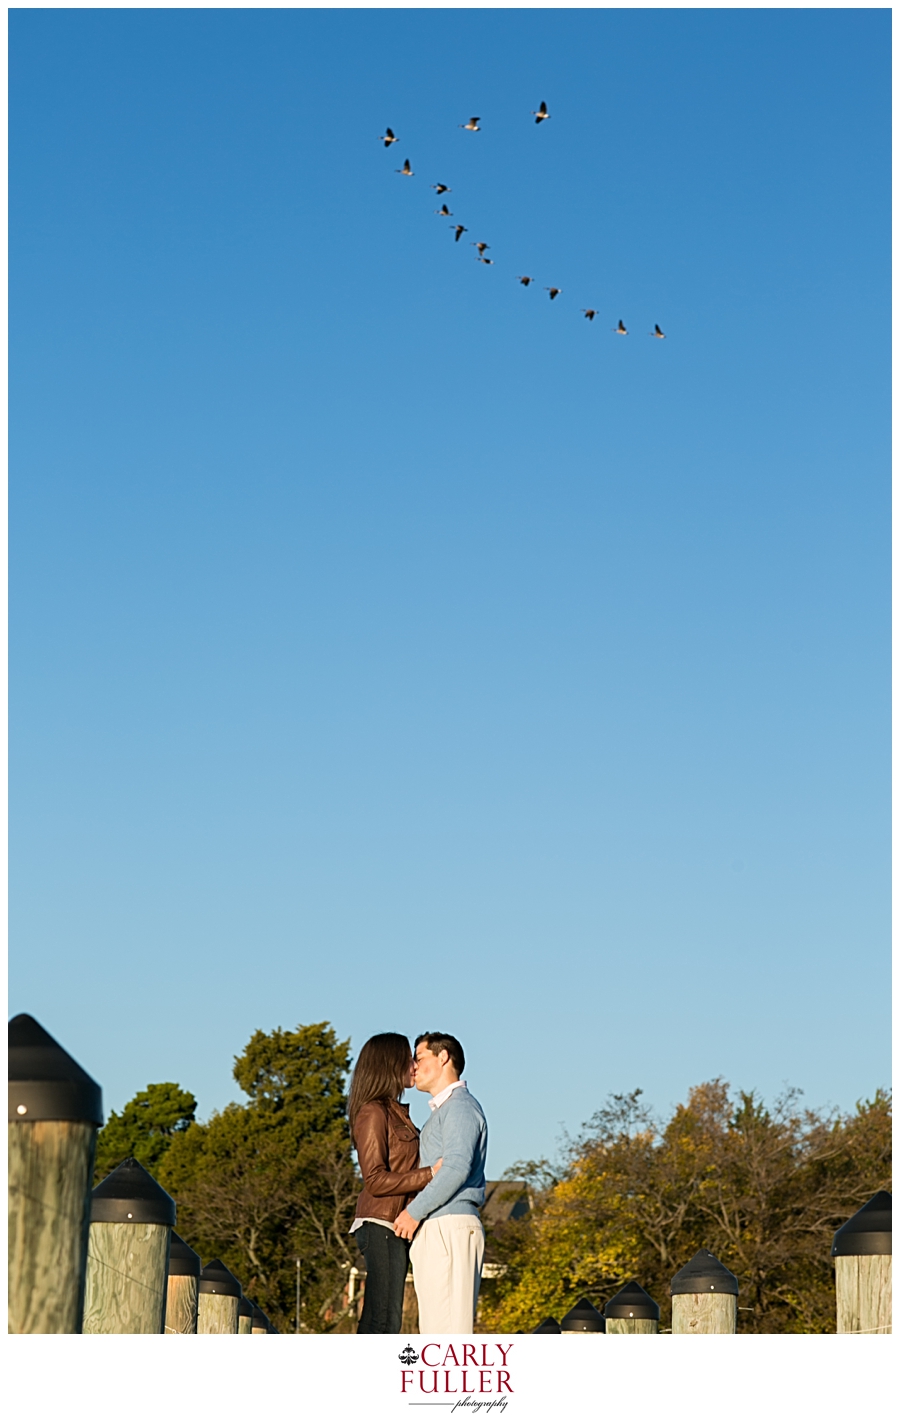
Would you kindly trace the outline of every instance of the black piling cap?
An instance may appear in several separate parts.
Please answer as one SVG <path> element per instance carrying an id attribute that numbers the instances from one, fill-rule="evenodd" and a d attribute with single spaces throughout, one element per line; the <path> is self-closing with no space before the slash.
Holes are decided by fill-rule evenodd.
<path id="1" fill-rule="evenodd" d="M 242 1298 L 242 1288 L 240 1283 L 237 1279 L 220 1260 L 216 1259 L 209 1262 L 202 1270 L 200 1275 L 199 1292 L 238 1298 Z"/>
<path id="2" fill-rule="evenodd" d="M 258 1306 L 252 1305 L 252 1329 L 262 1329 L 268 1332 L 268 1320 L 264 1312 Z"/>
<path id="3" fill-rule="evenodd" d="M 834 1234 L 831 1256 L 851 1256 L 892 1255 L 892 1197 L 889 1192 L 879 1191 Z"/>
<path id="4" fill-rule="evenodd" d="M 565 1315 L 560 1324 L 560 1332 L 588 1332 L 605 1333 L 605 1321 L 602 1315 L 588 1299 L 582 1297 L 570 1311 Z"/>
<path id="5" fill-rule="evenodd" d="M 178 1275 L 199 1278 L 201 1270 L 201 1257 L 187 1245 L 183 1239 L 173 1231 L 171 1238 L 170 1253 L 168 1271 L 169 1276 Z"/>
<path id="6" fill-rule="evenodd" d="M 56 1120 L 103 1124 L 102 1097 L 101 1088 L 57 1042 L 29 1014 L 20 1014 L 9 1021 L 8 1075 L 9 1079 L 8 1121 L 21 1122 Z"/>
<path id="7" fill-rule="evenodd" d="M 672 1279 L 670 1289 L 671 1295 L 714 1293 L 737 1296 L 739 1292 L 738 1278 L 721 1264 L 709 1250 L 701 1249 L 695 1255 Z"/>
<path id="8" fill-rule="evenodd" d="M 635 1281 L 631 1281 L 616 1293 L 606 1305 L 603 1312 L 606 1319 L 626 1319 L 630 1318 L 659 1321 L 660 1316 L 660 1307 L 644 1289 Z"/>
<path id="9" fill-rule="evenodd" d="M 239 1303 L 238 1312 L 239 1316 L 248 1317 L 252 1319 L 254 1311 L 254 1306 L 251 1301 L 242 1294 Z"/>
<path id="10" fill-rule="evenodd" d="M 551 1316 L 544 1319 L 533 1331 L 534 1334 L 561 1334 L 562 1330 L 558 1321 Z"/>
<path id="11" fill-rule="evenodd" d="M 91 1195 L 91 1223 L 121 1223 L 174 1225 L 176 1221 L 176 1203 L 135 1158 L 128 1158 L 100 1182 Z"/>

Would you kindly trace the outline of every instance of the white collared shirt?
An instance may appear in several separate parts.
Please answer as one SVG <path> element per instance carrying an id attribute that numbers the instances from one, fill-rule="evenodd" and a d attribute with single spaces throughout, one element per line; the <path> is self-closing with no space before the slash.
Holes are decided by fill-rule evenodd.
<path id="1" fill-rule="evenodd" d="M 453 1082 L 441 1092 L 432 1098 L 429 1103 L 431 1111 L 434 1111 L 448 1100 L 453 1090 L 460 1087 L 465 1088 L 467 1083 L 463 1080 L 458 1080 Z"/>

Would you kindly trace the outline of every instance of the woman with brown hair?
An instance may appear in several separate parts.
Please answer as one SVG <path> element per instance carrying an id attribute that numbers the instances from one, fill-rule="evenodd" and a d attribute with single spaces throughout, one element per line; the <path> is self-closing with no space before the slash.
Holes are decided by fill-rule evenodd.
<path id="1" fill-rule="evenodd" d="M 409 1242 L 394 1235 L 393 1222 L 417 1192 L 429 1182 L 441 1166 L 418 1168 L 420 1134 L 410 1119 L 408 1107 L 399 1101 L 404 1091 L 415 1083 L 415 1063 L 408 1038 L 396 1033 L 384 1033 L 371 1037 L 362 1047 L 353 1072 L 348 1101 L 348 1116 L 365 1188 L 358 1198 L 352 1230 L 367 1265 L 364 1302 L 357 1333 L 400 1333 L 404 1290 L 408 1268 Z"/>

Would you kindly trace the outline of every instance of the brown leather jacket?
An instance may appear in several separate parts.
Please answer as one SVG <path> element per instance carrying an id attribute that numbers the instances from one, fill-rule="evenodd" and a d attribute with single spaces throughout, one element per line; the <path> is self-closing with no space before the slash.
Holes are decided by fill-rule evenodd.
<path id="1" fill-rule="evenodd" d="M 356 1218 L 376 1218 L 392 1224 L 415 1194 L 432 1180 L 431 1167 L 418 1168 L 419 1148 L 419 1132 L 409 1117 L 409 1107 L 397 1102 L 372 1101 L 363 1106 L 357 1115 L 353 1134 L 364 1185 L 356 1206 Z"/>

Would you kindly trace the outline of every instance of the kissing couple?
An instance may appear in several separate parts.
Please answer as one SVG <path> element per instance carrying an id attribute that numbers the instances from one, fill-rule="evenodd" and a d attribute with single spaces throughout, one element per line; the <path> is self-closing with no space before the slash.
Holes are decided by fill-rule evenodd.
<path id="1" fill-rule="evenodd" d="M 473 1334 L 485 1244 L 479 1209 L 484 1202 L 487 1126 L 482 1108 L 461 1079 L 465 1064 L 463 1049 L 455 1036 L 433 1031 L 416 1037 L 414 1055 L 407 1037 L 396 1033 L 377 1034 L 364 1043 L 354 1069 L 348 1100 L 350 1129 L 364 1183 L 351 1229 L 366 1263 L 364 1302 L 357 1333 L 400 1333 L 404 1287 L 410 1263 L 413 1271 L 421 1334 Z M 430 1096 L 431 1117 L 419 1134 L 401 1097 L 412 1086 Z"/>

